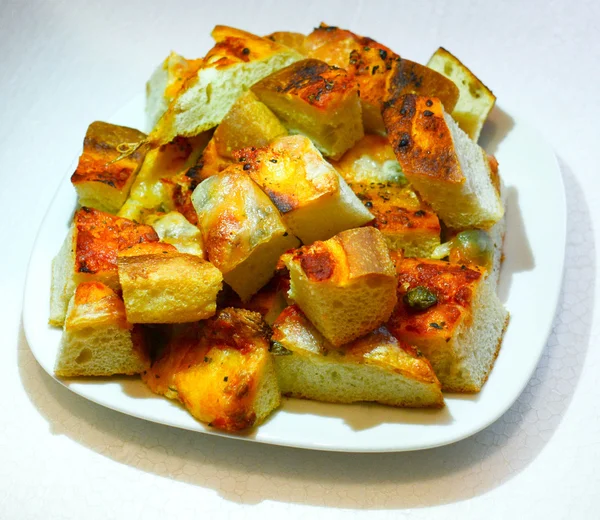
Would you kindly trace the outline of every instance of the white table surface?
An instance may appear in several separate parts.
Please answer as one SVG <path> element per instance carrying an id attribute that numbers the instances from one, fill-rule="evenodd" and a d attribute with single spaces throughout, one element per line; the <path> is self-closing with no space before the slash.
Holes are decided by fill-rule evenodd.
<path id="1" fill-rule="evenodd" d="M 4 389 L 0 398 L 0 519 L 51 518 L 156 518 L 221 517 L 335 518 L 347 514 L 391 518 L 600 518 L 600 403 L 598 385 L 600 371 L 597 248 L 600 233 L 599 128 L 600 41 L 597 35 L 600 6 L 595 0 L 482 2 L 273 1 L 157 2 L 150 1 L 48 2 L 3 0 L 0 4 L 0 208 L 0 231 L 5 243 L 0 262 L 0 376 Z M 568 250 L 562 299 L 545 353 L 529 385 L 513 408 L 488 429 L 458 444 L 422 452 L 367 455 L 316 452 L 258 445 L 187 432 L 141 421 L 97 406 L 69 392 L 44 373 L 31 355 L 21 327 L 21 300 L 27 262 L 38 225 L 57 185 L 78 152 L 89 121 L 107 118 L 141 89 L 152 70 L 172 48 L 189 57 L 201 56 L 210 46 L 209 30 L 219 22 L 261 33 L 282 29 L 306 32 L 323 20 L 378 39 L 409 59 L 424 61 L 441 44 L 464 60 L 494 91 L 506 112 L 517 111 L 540 129 L 556 151 L 564 177 L 568 203 Z"/>

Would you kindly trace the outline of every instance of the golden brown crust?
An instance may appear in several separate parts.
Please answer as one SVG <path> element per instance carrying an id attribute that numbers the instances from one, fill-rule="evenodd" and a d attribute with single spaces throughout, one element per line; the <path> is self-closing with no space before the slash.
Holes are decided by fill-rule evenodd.
<path id="1" fill-rule="evenodd" d="M 74 296 L 74 304 L 66 318 L 65 325 L 66 330 L 70 331 L 92 325 L 98 327 L 105 324 L 115 325 L 123 329 L 131 329 L 132 326 L 127 322 L 125 308 L 124 304 L 120 297 L 110 288 L 100 282 L 84 282 L 77 286 Z"/>
<path id="2" fill-rule="evenodd" d="M 380 232 L 371 227 L 362 227 L 343 231 L 333 238 L 339 243 L 345 254 L 347 264 L 349 279 L 355 279 L 365 277 L 381 276 L 386 277 L 395 277 L 395 270 L 390 258 L 388 248 Z"/>
<path id="3" fill-rule="evenodd" d="M 312 282 L 326 282 L 331 281 L 341 284 L 347 283 L 362 277 L 395 277 L 394 265 L 390 259 L 388 248 L 380 232 L 371 227 L 363 227 L 344 231 L 324 242 L 319 240 L 308 246 L 304 246 L 295 250 L 289 254 L 288 262 L 297 262 L 308 279 Z"/>
<path id="4" fill-rule="evenodd" d="M 83 207 L 76 212 L 74 219 L 76 230 L 75 255 L 75 273 L 95 274 L 108 271 L 116 271 L 117 266 L 116 262 L 118 252 L 135 244 L 145 242 L 158 242 L 158 236 L 151 226 L 142 225 L 127 219 L 91 208 Z"/>
<path id="5" fill-rule="evenodd" d="M 392 69 L 392 65 L 400 57 L 387 47 L 370 38 L 357 35 L 347 30 L 322 24 L 306 38 L 306 48 L 310 57 L 322 60 L 329 64 L 346 69 L 350 75 L 358 82 L 361 100 L 377 107 L 381 106 L 386 90 L 387 77 Z"/>
<path id="6" fill-rule="evenodd" d="M 79 159 L 78 166 L 71 178 L 71 182 L 75 185 L 87 182 L 99 182 L 120 190 L 128 184 L 139 168 L 145 156 L 145 147 L 139 148 L 132 154 L 116 162 L 112 162 L 123 153 L 116 148 L 123 143 L 137 143 L 143 141 L 147 135 L 135 129 L 97 121 L 89 125 L 83 144 L 83 152 Z"/>
<path id="7" fill-rule="evenodd" d="M 211 34 L 216 43 L 214 47 L 208 52 L 203 61 L 205 65 L 218 68 L 223 68 L 231 65 L 235 63 L 259 60 L 263 59 L 275 53 L 280 52 L 283 48 L 280 44 L 268 38 L 258 36 L 254 34 L 238 29 L 221 25 L 216 25 Z"/>
<path id="8" fill-rule="evenodd" d="M 294 63 L 283 69 L 267 77 L 251 88 L 260 97 L 262 91 L 273 91 L 301 101 L 320 111 L 327 111 L 344 103 L 347 98 L 356 95 L 357 90 L 355 81 L 341 68 L 331 66 L 322 61 L 314 59 L 306 59 Z"/>
<path id="9" fill-rule="evenodd" d="M 455 151 L 451 133 L 445 121 L 442 103 L 437 98 L 407 94 L 385 105 L 383 112 L 383 118 L 388 134 L 388 138 L 403 171 L 407 177 L 416 176 L 433 178 L 453 184 L 461 184 L 465 182 L 460 163 Z"/>
<path id="10" fill-rule="evenodd" d="M 438 98 L 442 103 L 447 113 L 451 113 L 455 106 L 459 98 L 459 89 L 453 82 L 441 74 L 427 67 L 405 59 L 400 59 L 393 63 L 392 71 L 388 76 L 386 100 L 394 101 L 407 94 L 415 94 L 421 96 L 425 96 Z"/>
<path id="11" fill-rule="evenodd" d="M 339 178 L 333 167 L 325 173 L 322 165 L 328 165 L 314 147 L 309 139 L 299 136 L 287 136 L 278 139 L 268 147 L 262 148 L 247 148 L 235 152 L 234 156 L 245 172 L 262 188 L 283 215 L 305 206 L 320 198 L 331 196 L 337 192 L 339 187 Z M 317 171 L 319 175 L 309 175 Z"/>
<path id="12" fill-rule="evenodd" d="M 298 51 L 301 55 L 306 55 L 306 50 L 305 46 L 306 36 L 300 33 L 283 31 L 277 31 L 265 36 L 267 38 L 275 42 Z"/>

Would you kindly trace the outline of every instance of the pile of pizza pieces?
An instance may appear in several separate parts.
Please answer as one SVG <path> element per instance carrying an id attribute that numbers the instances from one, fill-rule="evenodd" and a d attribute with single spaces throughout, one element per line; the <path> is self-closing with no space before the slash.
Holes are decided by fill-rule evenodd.
<path id="1" fill-rule="evenodd" d="M 336 27 L 322 25 L 307 36 L 279 31 L 265 37 L 218 25 L 212 33 L 216 43 L 203 59 L 189 60 L 172 52 L 147 82 L 148 133 L 99 121 L 89 125 L 78 167 L 71 179 L 79 201 L 65 242 L 53 262 L 50 324 L 64 329 L 55 371 L 61 377 L 139 374 L 152 391 L 179 401 L 199 420 L 231 432 L 260 424 L 280 403 L 282 395 L 332 402 L 371 401 L 403 407 L 442 407 L 443 392 L 478 392 L 489 376 L 509 317 L 496 295 L 504 232 L 504 207 L 497 161 L 477 144 L 479 133 L 495 101 L 493 93 L 450 53 L 440 47 L 425 66 L 406 60 L 380 43 Z"/>

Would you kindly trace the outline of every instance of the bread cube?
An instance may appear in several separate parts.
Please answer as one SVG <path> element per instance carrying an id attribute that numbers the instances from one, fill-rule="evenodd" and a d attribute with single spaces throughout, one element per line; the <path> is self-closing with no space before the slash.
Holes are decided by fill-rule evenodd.
<path id="1" fill-rule="evenodd" d="M 254 182 L 240 167 L 233 166 L 218 174 L 210 177 L 199 184 L 192 195 L 192 201 L 198 215 L 198 223 L 209 260 L 223 273 L 224 279 L 245 302 L 272 278 L 279 257 L 282 253 L 297 246 L 299 242 L 282 221 L 276 207 Z"/>
<path id="2" fill-rule="evenodd" d="M 324 159 L 308 138 L 301 136 L 287 136 L 276 139 L 269 147 L 261 149 L 245 149 L 236 153 L 236 157 L 244 164 L 243 168 L 271 199 L 283 216 L 283 220 L 292 232 L 306 244 L 329 238 L 341 231 L 363 225 L 372 220 L 372 216 L 333 167 Z"/>
<path id="3" fill-rule="evenodd" d="M 392 100 L 396 100 L 407 94 L 415 94 L 421 96 L 435 97 L 439 99 L 447 113 L 452 113 L 459 99 L 459 89 L 454 83 L 443 75 L 430 68 L 403 58 L 394 62 L 390 73 L 388 77 L 386 101 Z"/>
<path id="4" fill-rule="evenodd" d="M 148 368 L 149 364 L 138 341 L 139 336 L 133 333 L 133 327 L 127 321 L 123 302 L 112 289 L 99 282 L 87 282 L 79 284 L 69 303 L 61 344 L 55 368 L 55 375 L 62 377 L 95 376 L 108 376 L 118 374 L 137 374 Z"/>
<path id="5" fill-rule="evenodd" d="M 253 146 L 258 147 L 266 146 L 274 139 L 287 134 L 287 130 L 269 108 L 258 99 L 251 91 L 247 91 L 234 103 L 215 131 L 213 139 L 218 153 L 221 157 L 233 158 L 233 152 L 242 148 Z"/>
<path id="6" fill-rule="evenodd" d="M 196 226 L 192 224 L 179 212 L 173 211 L 163 215 L 153 215 L 147 218 L 145 223 L 151 225 L 156 232 L 162 242 L 172 245 L 181 253 L 193 254 L 203 258 L 205 256 L 201 232 Z"/>
<path id="7" fill-rule="evenodd" d="M 76 211 L 71 228 L 59 252 L 52 262 L 52 281 L 49 324 L 56 326 L 63 326 L 68 304 L 78 285 L 84 282 L 99 281 L 116 291 L 120 290 L 116 261 L 118 252 L 135 244 L 146 242 L 157 242 L 159 239 L 152 227 L 138 224 L 130 220 L 118 217 L 92 208 L 83 207 Z"/>
<path id="8" fill-rule="evenodd" d="M 362 109 L 363 123 L 366 132 L 384 134 L 385 129 L 381 115 L 382 104 L 386 95 L 388 78 L 393 65 L 400 58 L 392 50 L 370 38 L 360 36 L 346 30 L 322 24 L 306 37 L 305 47 L 309 57 L 321 60 L 331 65 L 343 68 L 351 75 L 358 84 Z"/>
<path id="9" fill-rule="evenodd" d="M 186 82 L 184 86 L 176 95 L 150 135 L 150 140 L 154 145 L 168 143 L 178 136 L 194 136 L 217 126 L 241 94 L 261 79 L 301 58 L 300 54 L 269 39 L 257 36 L 238 29 L 217 25 L 211 34 L 217 43 L 204 58 L 202 63 L 195 76 Z"/>
<path id="10" fill-rule="evenodd" d="M 418 347 L 431 363 L 444 391 L 455 392 L 478 392 L 485 382 L 497 356 L 508 320 L 508 314 L 496 295 L 495 286 L 485 282 L 486 269 L 473 265 L 467 266 L 441 261 L 408 258 L 397 261 L 396 268 L 398 275 L 398 303 L 387 325 L 390 331 L 400 340 Z"/>
<path id="11" fill-rule="evenodd" d="M 318 242 L 284 255 L 282 260 L 290 271 L 290 297 L 331 344 L 338 347 L 370 332 L 388 319 L 396 303 L 396 276 L 386 243 L 379 231 L 369 226 L 345 231 L 324 242 Z"/>
<path id="12" fill-rule="evenodd" d="M 372 401 L 399 407 L 442 407 L 444 403 L 440 384 L 429 362 L 413 347 L 398 341 L 383 326 L 339 349 L 334 348 L 307 319 L 297 306 L 290 306 L 283 311 L 274 323 L 271 350 L 274 360 L 281 392 L 287 396 L 337 403 L 349 403 L 361 401 Z"/>
<path id="13" fill-rule="evenodd" d="M 427 66 L 453 81 L 460 91 L 460 96 L 456 105 L 453 110 L 447 110 L 457 122 L 460 127 L 473 141 L 477 142 L 482 128 L 496 101 L 494 94 L 457 58 L 441 46 L 431 57 Z"/>
<path id="14" fill-rule="evenodd" d="M 172 245 L 160 243 L 134 245 L 130 248 L 120 251 L 117 259 L 119 280 L 122 288 L 128 322 L 134 323 L 184 323 L 208 318 L 215 314 L 217 293 L 222 289 L 222 274 L 216 267 L 196 255 L 181 253 Z"/>
<path id="15" fill-rule="evenodd" d="M 202 59 L 189 60 L 172 51 L 169 56 L 159 65 L 146 84 L 146 119 L 148 131 L 152 129 L 160 118 L 164 113 L 175 96 L 189 78 L 194 76 L 202 63 Z"/>
<path id="16" fill-rule="evenodd" d="M 442 104 L 438 99 L 408 94 L 385 107 L 383 114 L 389 139 L 404 174 L 423 199 L 430 204 L 441 219 L 449 228 L 460 229 L 472 227 L 489 228 L 503 217 L 504 209 L 500 196 L 492 182 L 492 172 L 485 152 L 467 136 L 444 110 Z"/>
<path id="17" fill-rule="evenodd" d="M 134 129 L 97 121 L 89 126 L 84 140 L 83 151 L 76 170 L 71 177 L 71 181 L 77 192 L 80 205 L 115 213 L 121 208 L 127 197 L 145 156 L 145 148 L 141 147 L 126 157 L 114 162 L 123 152 L 119 147 L 124 144 L 134 144 L 146 140 L 146 134 Z"/>
<path id="18" fill-rule="evenodd" d="M 215 428 L 227 431 L 236 431 L 259 425 L 280 403 L 280 394 L 272 359 L 269 353 L 268 330 L 259 314 L 245 310 L 228 308 L 222 310 L 214 317 L 204 322 L 186 325 L 173 333 L 165 348 L 149 369 L 142 374 L 142 378 L 152 391 L 180 401 L 195 418 Z"/>
<path id="19" fill-rule="evenodd" d="M 277 43 L 293 49 L 300 53 L 302 55 L 306 55 L 305 43 L 306 37 L 304 34 L 293 32 L 281 31 L 277 31 L 265 36 L 265 37 Z"/>
<path id="20" fill-rule="evenodd" d="M 313 59 L 306 59 L 293 64 L 268 76 L 253 86 L 252 90 L 264 104 L 275 113 L 292 134 L 300 133 L 309 137 L 320 151 L 327 157 L 338 158 L 359 139 L 363 136 L 361 110 L 356 82 L 345 70 L 330 66 L 325 62 Z"/>
<path id="21" fill-rule="evenodd" d="M 207 133 L 191 138 L 177 138 L 170 143 L 150 150 L 147 154 L 139 173 L 132 187 L 129 197 L 119 212 L 119 216 L 138 221 L 143 221 L 146 217 L 155 213 L 169 211 L 175 209 L 173 202 L 173 193 L 175 186 L 173 179 L 179 172 L 184 172 L 190 167 L 194 165 L 211 137 Z"/>
<path id="22" fill-rule="evenodd" d="M 390 250 L 403 250 L 406 257 L 428 257 L 440 243 L 440 221 L 429 205 L 421 201 L 404 176 L 386 137 L 372 134 L 368 134 L 343 156 L 341 160 L 333 164 L 346 180 L 351 188 L 375 218 L 370 224 L 381 231 Z"/>

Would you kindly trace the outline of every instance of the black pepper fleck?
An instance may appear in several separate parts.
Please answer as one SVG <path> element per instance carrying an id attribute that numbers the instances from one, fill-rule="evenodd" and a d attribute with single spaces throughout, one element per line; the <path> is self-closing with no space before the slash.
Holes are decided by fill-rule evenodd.
<path id="1" fill-rule="evenodd" d="M 247 163 L 245 165 L 244 163 L 243 170 L 246 171 L 248 170 L 251 169 L 251 164 Z"/>
<path id="2" fill-rule="evenodd" d="M 365 204 L 366 207 L 370 209 L 371 208 L 373 207 L 373 203 L 371 201 L 367 201 Z"/>
<path id="3" fill-rule="evenodd" d="M 387 51 L 380 49 L 379 52 L 380 57 L 382 60 L 386 60 L 387 56 Z"/>
<path id="4" fill-rule="evenodd" d="M 423 113 L 424 116 L 429 117 L 433 115 L 433 112 L 428 110 L 425 110 Z"/>
<path id="5" fill-rule="evenodd" d="M 429 107 L 431 107 L 433 104 L 432 100 L 429 99 L 426 101 L 426 105 Z"/>
<path id="6" fill-rule="evenodd" d="M 242 54 L 247 55 L 250 53 L 250 49 L 246 47 L 244 49 L 243 47 Z"/>

